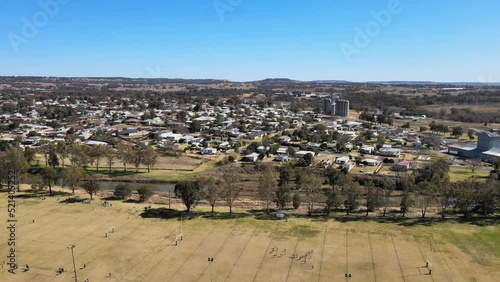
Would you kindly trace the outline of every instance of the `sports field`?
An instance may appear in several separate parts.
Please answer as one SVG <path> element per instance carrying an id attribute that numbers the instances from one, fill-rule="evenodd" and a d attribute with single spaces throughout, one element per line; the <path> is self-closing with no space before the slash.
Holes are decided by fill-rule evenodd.
<path id="1" fill-rule="evenodd" d="M 377 223 L 373 221 L 350 221 L 301 218 L 291 218 L 287 221 L 283 220 L 257 219 L 253 216 L 227 217 L 222 215 L 215 219 L 200 216 L 183 222 L 183 240 L 175 244 L 176 230 L 180 233 L 180 221 L 176 219 L 144 218 L 140 216 L 145 205 L 112 201 L 112 207 L 102 207 L 98 199 L 89 204 L 73 203 L 59 203 L 55 197 L 42 200 L 37 198 L 17 199 L 17 243 L 16 256 L 20 267 L 14 276 L 7 272 L 8 264 L 0 270 L 0 281 L 74 281 L 73 266 L 71 252 L 67 247 L 73 244 L 77 270 L 78 281 L 154 281 L 210 281 L 211 272 L 214 281 L 345 281 L 345 272 L 351 273 L 351 281 L 500 281 L 500 238 L 498 224 L 482 227 L 470 224 L 442 223 L 425 226 L 418 224 L 399 225 L 395 223 Z M 0 220 L 5 226 L 0 234 L 0 254 L 6 262 L 9 251 L 7 244 L 7 198 L 5 193 L 0 193 Z M 429 270 L 425 267 L 427 259 L 431 260 L 432 275 L 428 275 Z M 68 270 L 61 274 L 55 273 L 60 266 Z M 210 267 L 208 257 L 215 258 Z M 22 272 L 27 263 L 30 271 Z M 292 258 L 295 253 L 300 258 Z"/>

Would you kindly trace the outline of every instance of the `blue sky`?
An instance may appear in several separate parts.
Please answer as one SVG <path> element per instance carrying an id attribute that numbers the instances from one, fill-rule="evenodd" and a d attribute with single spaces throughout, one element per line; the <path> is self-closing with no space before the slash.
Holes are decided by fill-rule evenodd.
<path id="1" fill-rule="evenodd" d="M 301 80 L 330 79 L 357 81 L 401 80 L 460 81 L 500 81 L 500 0 L 320 0 L 316 1 L 282 0 L 68 0 L 1 0 L 0 5 L 0 75 L 81 76 L 168 77 L 193 78 L 217 78 L 245 81 L 276 77 L 284 77 Z M 52 3 L 52 9 L 45 9 L 41 3 Z"/>

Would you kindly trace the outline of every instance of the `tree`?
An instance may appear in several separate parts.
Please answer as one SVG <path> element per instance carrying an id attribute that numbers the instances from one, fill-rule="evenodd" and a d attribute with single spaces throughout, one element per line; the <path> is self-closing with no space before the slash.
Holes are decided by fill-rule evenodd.
<path id="1" fill-rule="evenodd" d="M 53 143 L 49 143 L 49 141 L 48 140 L 44 140 L 42 139 L 39 144 L 41 146 L 36 149 L 42 154 L 43 154 L 45 162 L 45 165 L 49 165 L 48 164 L 49 153 L 55 151 L 55 147 Z"/>
<path id="2" fill-rule="evenodd" d="M 48 186 L 49 190 L 49 195 L 52 196 L 52 184 L 55 184 L 58 178 L 58 176 L 57 172 L 54 168 L 50 167 L 45 167 L 42 172 L 42 179 L 45 186 Z"/>
<path id="3" fill-rule="evenodd" d="M 200 177 L 198 180 L 199 185 L 201 190 L 201 193 L 202 197 L 208 201 L 212 209 L 211 212 L 214 213 L 214 208 L 217 202 L 222 196 L 223 191 L 221 186 L 220 185 L 214 177 L 210 176 L 211 177 Z"/>
<path id="4" fill-rule="evenodd" d="M 475 173 L 476 169 L 481 166 L 482 163 L 480 159 L 478 158 L 470 158 L 472 159 L 468 159 L 466 162 L 472 173 Z"/>
<path id="5" fill-rule="evenodd" d="M 344 173 L 340 170 L 332 168 L 328 168 L 327 171 L 326 176 L 327 174 L 328 181 L 330 185 L 342 185 L 345 183 L 346 175 L 345 173 Z"/>
<path id="6" fill-rule="evenodd" d="M 413 202 L 411 195 L 410 189 L 406 188 L 408 189 L 403 190 L 400 206 L 400 210 L 402 214 L 402 217 L 405 217 L 406 213 L 408 212 L 410 207 L 412 206 Z"/>
<path id="7" fill-rule="evenodd" d="M 78 166 L 72 166 L 70 167 L 64 168 L 62 172 L 62 178 L 64 185 L 68 185 L 72 190 L 73 194 L 75 193 L 75 187 L 79 185 L 84 178 L 86 177 L 86 173 L 84 169 L 82 167 Z"/>
<path id="8" fill-rule="evenodd" d="M 128 198 L 132 195 L 132 190 L 129 184 L 119 184 L 115 187 L 114 192 L 114 196 L 120 199 L 124 200 Z"/>
<path id="9" fill-rule="evenodd" d="M 314 205 L 319 202 L 322 190 L 321 189 L 322 182 L 321 178 L 314 174 L 308 173 L 302 178 L 304 178 L 301 184 L 301 188 L 303 189 L 305 196 L 305 200 L 307 207 L 308 211 L 308 215 L 311 215 L 314 210 Z"/>
<path id="10" fill-rule="evenodd" d="M 494 169 L 498 174 L 500 171 L 499 172 L 500 166 L 500 158 L 493 158 L 491 162 Z"/>
<path id="11" fill-rule="evenodd" d="M 468 217 L 472 209 L 477 206 L 478 200 L 478 188 L 480 184 L 473 178 L 468 179 L 463 181 L 456 182 L 454 185 L 454 189 L 456 193 L 456 201 L 460 211 L 464 216 L 464 217 Z"/>
<path id="12" fill-rule="evenodd" d="M 201 198 L 201 190 L 198 182 L 192 181 L 181 181 L 175 185 L 174 194 L 175 192 L 176 197 L 180 198 L 186 207 L 186 210 L 189 214 L 191 207 L 195 207 Z"/>
<path id="13" fill-rule="evenodd" d="M 278 185 L 285 185 L 290 183 L 293 172 L 291 167 L 289 165 L 285 165 L 280 168 L 280 172 L 279 176 Z"/>
<path id="14" fill-rule="evenodd" d="M 485 216 L 494 213 L 499 210 L 500 206 L 500 182 L 492 179 L 488 179 L 485 183 L 480 184 L 477 197 L 478 202 L 478 206 L 481 212 Z"/>
<path id="15" fill-rule="evenodd" d="M 108 171 L 111 172 L 111 168 L 114 163 L 114 161 L 117 156 L 117 155 L 114 150 L 110 147 L 106 147 L 105 157 L 107 166 L 108 166 Z"/>
<path id="16" fill-rule="evenodd" d="M 441 210 L 441 216 L 444 220 L 446 212 L 446 211 L 448 207 L 450 207 L 455 197 L 455 192 L 453 188 L 453 187 L 449 181 L 443 181 L 437 185 L 437 196 L 436 198 L 439 204 L 439 206 Z"/>
<path id="17" fill-rule="evenodd" d="M 304 155 L 304 157 L 299 160 L 298 164 L 305 167 L 310 166 L 312 165 L 314 161 L 314 156 L 310 153 L 308 153 Z"/>
<path id="18" fill-rule="evenodd" d="M 326 202 L 325 200 L 325 205 L 326 215 L 330 215 L 332 209 L 334 209 L 340 207 L 342 203 L 342 196 L 340 190 L 335 186 L 333 186 L 332 189 L 327 189 L 325 192 Z"/>
<path id="19" fill-rule="evenodd" d="M 373 212 L 374 211 L 381 206 L 383 202 L 382 199 L 382 195 L 380 189 L 377 188 L 367 184 L 366 189 L 366 216 L 368 216 L 369 212 Z"/>
<path id="20" fill-rule="evenodd" d="M 10 146 L 5 152 L 1 152 L 0 156 L 0 160 L 2 164 L 6 171 L 13 171 L 15 176 L 17 189 L 19 192 L 20 184 L 19 179 L 21 174 L 27 171 L 29 164 L 24 156 L 23 150 L 18 146 Z"/>
<path id="21" fill-rule="evenodd" d="M 135 169 L 135 172 L 138 172 L 139 167 L 144 161 L 144 154 L 145 146 L 143 145 L 133 146 L 129 154 L 129 156 L 128 158 L 130 163 L 134 165 Z"/>
<path id="22" fill-rule="evenodd" d="M 60 154 L 61 164 L 64 169 L 65 166 L 65 160 L 68 156 L 68 146 L 67 146 L 65 141 L 59 141 L 56 146 L 56 152 Z"/>
<path id="23" fill-rule="evenodd" d="M 70 162 L 73 166 L 81 166 L 85 169 L 91 164 L 93 160 L 92 160 L 90 152 L 90 147 L 86 145 L 78 145 L 74 144 L 69 147 L 68 151 L 68 155 Z"/>
<path id="24" fill-rule="evenodd" d="M 467 132 L 468 138 L 471 140 L 475 138 L 475 134 L 476 134 L 474 129 L 469 129 Z"/>
<path id="25" fill-rule="evenodd" d="M 462 127 L 458 126 L 454 126 L 456 127 L 452 127 L 452 135 L 457 138 L 459 138 L 462 134 L 463 136 L 464 131 Z"/>
<path id="26" fill-rule="evenodd" d="M 363 133 L 364 139 L 364 140 L 369 141 L 375 137 L 375 135 L 374 131 L 370 130 L 368 130 Z"/>
<path id="27" fill-rule="evenodd" d="M 417 188 L 415 194 L 415 201 L 417 205 L 420 210 L 422 219 L 423 218 L 425 218 L 426 213 L 427 209 L 431 202 L 432 201 L 435 188 L 433 181 L 432 182 L 428 181 L 423 181 L 425 182 L 420 182 L 417 186 Z"/>
<path id="28" fill-rule="evenodd" d="M 89 177 L 83 182 L 82 187 L 89 195 L 92 201 L 93 198 L 93 195 L 97 193 L 100 189 L 100 187 L 97 181 L 94 177 Z"/>
<path id="29" fill-rule="evenodd" d="M 26 147 L 24 151 L 24 156 L 28 163 L 29 164 L 30 164 L 35 160 L 36 152 L 35 150 L 30 147 Z"/>
<path id="30" fill-rule="evenodd" d="M 388 208 L 391 196 L 396 187 L 396 185 L 394 182 L 389 180 L 384 183 L 384 186 L 382 190 L 382 201 L 383 215 L 385 218 L 387 209 Z"/>
<path id="31" fill-rule="evenodd" d="M 137 190 L 137 192 L 139 195 L 139 200 L 140 202 L 144 202 L 148 200 L 154 195 L 153 189 L 150 187 L 145 185 L 141 185 Z"/>
<path id="32" fill-rule="evenodd" d="M 179 111 L 181 112 L 177 112 L 176 117 L 179 121 L 184 122 L 187 120 L 187 115 L 186 111 Z"/>
<path id="33" fill-rule="evenodd" d="M 418 174 L 416 178 L 416 182 L 418 183 L 423 181 L 427 181 L 429 182 L 433 180 L 434 179 L 449 179 L 449 174 L 448 176 L 449 169 L 449 165 L 445 159 L 443 158 L 438 158 L 426 165 L 421 169 L 418 172 Z"/>
<path id="34" fill-rule="evenodd" d="M 297 167 L 294 171 L 295 176 L 295 180 L 296 188 L 299 189 L 300 189 L 301 186 L 303 181 L 304 175 L 304 169 L 299 167 Z"/>
<path id="35" fill-rule="evenodd" d="M 59 165 L 59 159 L 56 154 L 55 152 L 50 152 L 49 155 L 48 161 L 48 165 L 54 168 Z"/>
<path id="36" fill-rule="evenodd" d="M 293 196 L 292 201 L 292 205 L 295 210 L 299 208 L 301 204 L 301 197 L 299 192 L 297 191 L 296 191 Z"/>
<path id="37" fill-rule="evenodd" d="M 201 124 L 198 121 L 194 120 L 193 120 L 190 125 L 189 130 L 190 133 L 193 133 L 200 132 L 201 128 Z"/>
<path id="38" fill-rule="evenodd" d="M 90 157 L 93 161 L 91 162 L 95 163 L 96 167 L 96 171 L 99 171 L 99 165 L 102 159 L 106 156 L 107 152 L 106 146 L 102 145 L 95 145 L 91 147 L 90 147 L 89 151 Z"/>
<path id="39" fill-rule="evenodd" d="M 142 151 L 143 159 L 143 164 L 146 165 L 148 172 L 150 172 L 150 169 L 154 167 L 156 164 L 158 160 L 158 154 L 155 150 L 155 149 L 149 146 L 145 146 Z"/>
<path id="40" fill-rule="evenodd" d="M 386 139 L 385 135 L 381 132 L 378 132 L 377 140 L 377 144 L 381 145 L 385 144 L 386 140 Z"/>
<path id="41" fill-rule="evenodd" d="M 131 159 L 132 151 L 132 146 L 125 144 L 127 143 L 121 142 L 123 143 L 119 143 L 117 147 L 117 153 L 118 159 L 122 162 L 123 166 L 123 171 L 126 171 L 126 165 L 132 162 L 129 160 Z"/>
<path id="42" fill-rule="evenodd" d="M 359 206 L 359 202 L 360 188 L 358 183 L 353 181 L 352 179 L 349 179 L 346 183 L 342 188 L 342 193 L 343 191 L 345 201 L 344 203 L 346 211 L 346 214 L 349 215 L 351 211 L 354 211 Z"/>
<path id="43" fill-rule="evenodd" d="M 273 167 L 269 165 L 264 165 L 263 170 L 259 177 L 258 184 L 258 188 L 261 199 L 265 202 L 267 212 L 269 215 L 269 207 L 274 198 L 276 193 L 277 185 L 276 174 Z"/>
<path id="44" fill-rule="evenodd" d="M 275 191 L 275 196 L 274 201 L 279 209 L 284 209 L 289 204 L 291 199 L 290 194 L 290 185 L 286 184 L 282 184 L 284 185 L 279 185 Z"/>
<path id="45" fill-rule="evenodd" d="M 223 169 L 221 177 L 222 183 L 222 187 L 224 191 L 224 196 L 227 203 L 229 207 L 229 212 L 232 213 L 232 208 L 234 203 L 239 196 L 241 192 L 241 188 L 238 186 L 239 178 L 238 174 L 233 170 L 235 169 L 227 166 Z"/>
<path id="46" fill-rule="evenodd" d="M 385 114 L 380 114 L 376 116 L 377 120 L 377 122 L 383 124 L 383 123 L 387 123 L 388 122 L 387 117 Z"/>

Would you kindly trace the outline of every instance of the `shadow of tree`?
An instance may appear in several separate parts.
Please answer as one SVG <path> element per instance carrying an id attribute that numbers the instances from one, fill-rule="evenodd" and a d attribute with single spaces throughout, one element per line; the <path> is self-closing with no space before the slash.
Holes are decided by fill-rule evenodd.
<path id="1" fill-rule="evenodd" d="M 500 223 L 500 216 L 480 217 L 479 216 L 466 218 L 462 217 L 446 218 L 445 219 L 439 218 L 402 217 L 393 215 L 384 217 L 380 216 L 365 216 L 365 212 L 356 212 L 349 215 L 340 215 L 337 213 L 333 213 L 329 216 L 323 213 L 317 212 L 310 215 L 302 213 L 292 212 L 286 215 L 285 219 L 277 218 L 274 210 L 268 214 L 266 210 L 249 210 L 242 212 L 235 212 L 231 213 L 227 212 L 193 211 L 188 212 L 160 207 L 161 208 L 145 208 L 140 215 L 144 218 L 179 219 L 182 215 L 184 219 L 191 219 L 199 217 L 208 219 L 219 220 L 224 220 L 242 218 L 253 218 L 259 220 L 285 220 L 288 218 L 299 218 L 308 219 L 314 222 L 326 222 L 330 220 L 334 220 L 341 223 L 358 222 L 374 222 L 382 224 L 390 224 L 407 227 L 420 226 L 429 226 L 440 223 L 452 223 L 469 224 L 479 226 L 493 226 Z"/>
<path id="2" fill-rule="evenodd" d="M 377 217 L 355 216 L 342 216 L 333 218 L 335 220 L 342 223 L 355 222 L 375 222 L 383 224 L 392 224 L 400 226 L 408 227 L 421 226 L 432 226 L 433 224 L 444 223 L 452 223 L 469 224 L 478 226 L 482 227 L 487 226 L 493 226 L 499 224 L 500 218 L 499 216 L 485 217 L 474 217 L 466 218 L 462 217 L 448 218 L 443 219 L 441 218 L 425 218 L 417 217 L 419 218 L 411 217 Z"/>
<path id="3" fill-rule="evenodd" d="M 89 199 L 85 198 L 84 199 L 80 198 L 70 197 L 71 198 L 67 198 L 63 200 L 59 201 L 59 203 L 69 204 L 74 203 L 80 203 L 89 201 Z"/>
<path id="4" fill-rule="evenodd" d="M 230 213 L 214 212 L 214 213 L 202 211 L 191 211 L 189 212 L 165 208 L 161 207 L 162 208 L 145 208 L 143 212 L 140 215 L 141 217 L 148 218 L 175 219 L 173 218 L 179 219 L 182 215 L 184 219 L 192 219 L 198 217 L 202 217 L 208 219 L 220 220 L 223 219 L 231 219 L 249 217 L 254 216 L 250 213 L 241 212 L 235 213 Z"/>
<path id="5" fill-rule="evenodd" d="M 52 191 L 52 196 L 50 196 L 48 191 L 34 192 L 28 191 L 27 193 L 25 189 L 25 191 L 19 192 L 16 191 L 16 194 L 13 196 L 16 198 L 21 198 L 25 199 L 36 198 L 56 197 L 65 196 L 71 196 L 74 194 L 68 193 L 70 192 L 58 191 Z"/>

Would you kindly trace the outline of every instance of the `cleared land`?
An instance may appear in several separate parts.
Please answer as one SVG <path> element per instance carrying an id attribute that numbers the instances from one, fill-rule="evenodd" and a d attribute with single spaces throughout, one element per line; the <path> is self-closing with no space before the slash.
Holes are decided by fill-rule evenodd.
<path id="1" fill-rule="evenodd" d="M 0 271 L 0 281 L 73 281 L 71 253 L 67 248 L 71 243 L 77 245 L 74 250 L 79 280 L 102 281 L 210 281 L 210 267 L 206 259 L 213 256 L 212 273 L 214 281 L 344 281 L 346 270 L 353 275 L 351 281 L 500 281 L 500 230 L 494 221 L 472 224 L 447 222 L 435 223 L 415 219 L 390 221 L 370 220 L 360 217 L 355 220 L 340 217 L 333 219 L 295 217 L 288 220 L 274 220 L 265 216 L 242 212 L 231 217 L 226 213 L 221 213 L 212 218 L 206 214 L 183 222 L 184 240 L 175 246 L 175 235 L 180 223 L 176 218 L 168 219 L 159 217 L 144 218 L 140 215 L 145 205 L 112 201 L 112 207 L 102 207 L 99 200 L 94 200 L 91 204 L 59 203 L 55 197 L 43 200 L 36 198 L 17 198 L 17 255 L 20 268 L 16 275 L 8 274 L 6 264 Z M 0 221 L 7 225 L 7 198 L 5 193 L 0 193 Z M 8 253 L 6 228 L 0 234 L 0 253 L 5 260 Z M 301 256 L 312 250 L 307 261 L 289 258 L 295 253 Z M 432 256 L 432 275 L 428 275 L 425 261 Z M 70 270 L 59 275 L 54 273 L 60 266 Z M 21 272 L 26 263 L 31 269 L 27 272 Z M 277 252 L 272 252 L 273 247 L 279 248 Z"/>

